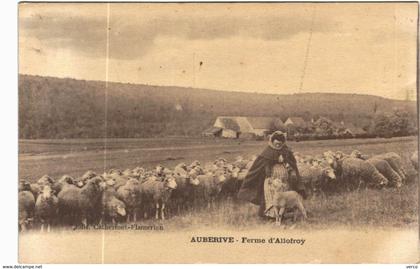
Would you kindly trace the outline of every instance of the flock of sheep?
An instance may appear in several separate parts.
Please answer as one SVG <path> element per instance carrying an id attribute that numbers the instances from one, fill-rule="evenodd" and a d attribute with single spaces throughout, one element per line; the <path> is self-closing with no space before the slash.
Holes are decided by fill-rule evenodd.
<path id="1" fill-rule="evenodd" d="M 89 170 L 80 179 L 65 175 L 56 180 L 47 175 L 43 176 L 35 184 L 23 179 L 19 184 L 19 229 L 23 231 L 36 225 L 43 231 L 46 225 L 47 232 L 53 224 L 74 225 L 102 224 L 103 222 L 132 221 L 136 222 L 139 218 L 148 218 L 165 219 L 166 209 L 173 215 L 183 210 L 201 207 L 213 207 L 216 201 L 224 198 L 235 199 L 243 180 L 256 157 L 243 158 L 239 156 L 232 163 L 220 158 L 211 163 L 203 165 L 197 160 L 188 165 L 181 163 L 172 169 L 158 165 L 153 171 L 139 167 L 122 171 L 113 169 L 101 175 Z M 339 152 L 328 151 L 321 155 L 314 156 L 295 154 L 301 178 L 310 195 L 334 193 L 353 190 L 362 186 L 371 187 L 380 187 L 387 186 L 399 188 L 406 182 L 407 174 L 402 165 L 401 157 L 395 153 L 387 153 L 370 157 L 364 155 L 358 151 L 354 151 L 349 155 Z M 413 166 L 418 170 L 418 155 L 416 151 L 411 158 Z M 292 180 L 294 174 L 288 169 Z"/>

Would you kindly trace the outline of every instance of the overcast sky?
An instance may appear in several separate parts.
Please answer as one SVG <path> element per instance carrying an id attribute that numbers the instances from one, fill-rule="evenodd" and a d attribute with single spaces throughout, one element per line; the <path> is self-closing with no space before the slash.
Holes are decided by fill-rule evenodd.
<path id="1" fill-rule="evenodd" d="M 159 85 L 172 85 L 238 91 L 271 93 L 326 92 L 373 94 L 396 99 L 405 99 L 408 94 L 415 98 L 416 63 L 417 3 L 359 4 L 301 4 L 295 3 L 253 4 L 109 4 L 99 3 L 93 4 L 40 4 L 33 4 L 20 4 L 19 44 L 20 48 L 20 73 L 94 80 L 106 80 L 107 23 L 109 23 L 109 59 L 108 80 L 112 81 Z"/>

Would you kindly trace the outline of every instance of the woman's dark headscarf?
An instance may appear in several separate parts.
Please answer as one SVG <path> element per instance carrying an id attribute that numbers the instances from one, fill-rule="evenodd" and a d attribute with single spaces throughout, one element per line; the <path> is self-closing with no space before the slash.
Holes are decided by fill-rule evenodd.
<path id="1" fill-rule="evenodd" d="M 298 181 L 296 187 L 297 192 L 305 187 L 301 184 L 299 172 L 297 168 L 297 164 L 292 151 L 286 146 L 286 134 L 280 131 L 275 131 L 269 138 L 268 145 L 255 160 L 242 184 L 238 194 L 238 198 L 259 205 L 263 202 L 264 192 L 263 187 L 265 178 L 270 175 L 266 174 L 270 169 L 278 160 L 280 155 L 282 155 L 285 162 L 289 164 L 291 168 L 295 171 L 296 177 Z M 281 141 L 282 145 L 277 145 L 273 142 L 276 140 Z"/>
<path id="2" fill-rule="evenodd" d="M 270 137 L 270 142 L 274 142 L 274 140 L 277 140 L 283 143 L 287 142 L 286 141 L 286 137 L 284 133 L 280 131 L 277 131 L 273 133 Z"/>

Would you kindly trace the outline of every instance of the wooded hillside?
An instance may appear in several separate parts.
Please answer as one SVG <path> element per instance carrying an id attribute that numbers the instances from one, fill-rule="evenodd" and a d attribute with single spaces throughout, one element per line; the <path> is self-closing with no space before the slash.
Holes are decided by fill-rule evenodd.
<path id="1" fill-rule="evenodd" d="M 284 120 L 290 115 L 305 117 L 308 121 L 311 117 L 322 115 L 336 121 L 344 120 L 361 127 L 371 120 L 376 112 L 389 112 L 396 108 L 406 110 L 415 120 L 416 110 L 416 103 L 411 101 L 398 101 L 370 95 L 311 93 L 284 95 L 232 92 L 200 89 L 116 83 L 109 83 L 108 90 L 105 90 L 105 82 L 22 75 L 19 75 L 19 137 L 28 139 L 45 138 L 83 138 L 114 137 L 147 137 L 177 135 L 198 136 L 205 129 L 212 125 L 218 115 L 247 116 L 277 116 Z"/>

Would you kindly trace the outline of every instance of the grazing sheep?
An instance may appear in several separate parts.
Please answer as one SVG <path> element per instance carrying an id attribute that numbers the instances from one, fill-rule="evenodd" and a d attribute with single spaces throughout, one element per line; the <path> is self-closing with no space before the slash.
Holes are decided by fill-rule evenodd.
<path id="1" fill-rule="evenodd" d="M 326 191 L 332 192 L 336 183 L 336 176 L 333 169 L 328 165 L 323 164 L 325 163 L 317 163 L 313 165 L 306 163 L 298 163 L 298 168 L 301 178 L 301 180 L 305 186 L 305 190 L 311 191 L 311 193 L 318 193 L 325 194 Z M 291 182 L 295 182 L 292 179 Z"/>
<path id="2" fill-rule="evenodd" d="M 412 164 L 416 171 L 417 170 L 418 172 L 419 168 L 418 152 L 418 151 L 417 150 L 411 155 L 410 160 Z"/>
<path id="3" fill-rule="evenodd" d="M 45 185 L 40 194 L 36 200 L 35 207 L 35 216 L 36 220 L 40 221 L 41 225 L 41 232 L 45 231 L 44 230 L 44 224 L 47 224 L 47 232 L 50 232 L 50 227 L 57 215 L 58 209 L 58 198 L 54 195 L 54 191 L 52 189 L 50 185 Z"/>
<path id="4" fill-rule="evenodd" d="M 87 225 L 90 220 L 91 222 L 92 217 L 95 213 L 95 209 L 99 208 L 101 196 L 102 195 L 101 191 L 100 184 L 102 180 L 98 176 L 87 181 L 86 185 L 81 188 L 75 186 L 70 184 L 65 186 L 58 195 L 58 202 L 60 215 L 61 214 L 69 216 L 71 221 L 77 223 L 81 220 L 81 224 Z"/>
<path id="5" fill-rule="evenodd" d="M 35 205 L 35 200 L 34 195 L 29 191 L 25 190 L 19 192 L 18 195 L 19 215 L 18 213 L 19 221 L 19 230 L 22 231 L 26 231 L 28 227 L 31 223 L 33 218 Z"/>
<path id="6" fill-rule="evenodd" d="M 400 156 L 396 153 L 392 152 L 387 152 L 389 153 L 385 153 L 373 156 L 372 158 L 377 158 L 382 159 L 387 161 L 392 168 L 393 169 L 397 172 L 404 182 L 407 178 L 407 174 L 402 165 L 402 160 Z"/>
<path id="7" fill-rule="evenodd" d="M 140 184 L 140 192 L 145 205 L 148 203 L 152 203 L 155 207 L 155 218 L 159 220 L 159 215 L 163 221 L 165 218 L 165 207 L 169 200 L 171 196 L 172 191 L 177 188 L 177 185 L 175 179 L 171 174 L 162 180 L 157 180 L 154 178 L 149 178 L 144 182 Z"/>
<path id="8" fill-rule="evenodd" d="M 106 184 L 106 182 L 102 182 L 101 184 L 102 190 L 102 196 L 101 200 L 102 210 L 102 214 L 101 223 L 106 220 L 111 219 L 112 223 L 115 224 L 117 219 L 121 217 L 125 217 L 127 212 L 126 211 L 126 206 L 124 202 L 116 197 L 117 193 L 113 187 Z"/>
<path id="9" fill-rule="evenodd" d="M 396 171 L 390 166 L 388 162 L 382 159 L 378 158 L 371 158 L 366 160 L 368 162 L 374 166 L 383 176 L 387 178 L 390 184 L 397 187 L 398 188 L 402 186 L 402 179 Z"/>
<path id="10" fill-rule="evenodd" d="M 137 220 L 137 211 L 139 208 L 141 203 L 140 186 L 140 181 L 134 178 L 131 178 L 127 180 L 127 182 L 122 186 L 120 186 L 117 190 L 116 197 L 125 203 L 126 207 L 127 215 L 126 213 L 127 218 L 127 222 L 130 222 L 130 217 L 132 217 L 133 221 L 136 222 Z"/>
<path id="11" fill-rule="evenodd" d="M 311 188 L 312 176 L 313 178 L 312 170 L 312 166 L 309 164 L 305 162 L 300 162 L 302 163 L 297 163 L 297 165 L 301 180 L 307 189 L 310 190 Z M 296 181 L 295 174 L 293 173 L 291 173 L 290 182 L 294 182 Z M 290 171 L 290 166 L 289 169 L 289 173 L 294 171 Z"/>
<path id="12" fill-rule="evenodd" d="M 337 169 L 336 173 L 340 175 L 341 181 L 346 185 L 347 189 L 357 186 L 358 189 L 362 183 L 366 184 L 368 186 L 374 186 L 372 185 L 380 186 L 384 186 L 388 184 L 388 180 L 370 163 L 361 159 L 349 157 L 345 157 L 338 160 L 337 165 L 338 169 Z"/>
<path id="13" fill-rule="evenodd" d="M 311 168 L 313 176 L 311 182 L 310 186 L 313 193 L 319 193 L 324 194 L 327 192 L 331 192 L 335 191 L 337 182 L 336 180 L 336 176 L 333 169 L 331 167 L 323 165 L 324 164 L 318 164 L 320 165 L 316 165 Z"/>

